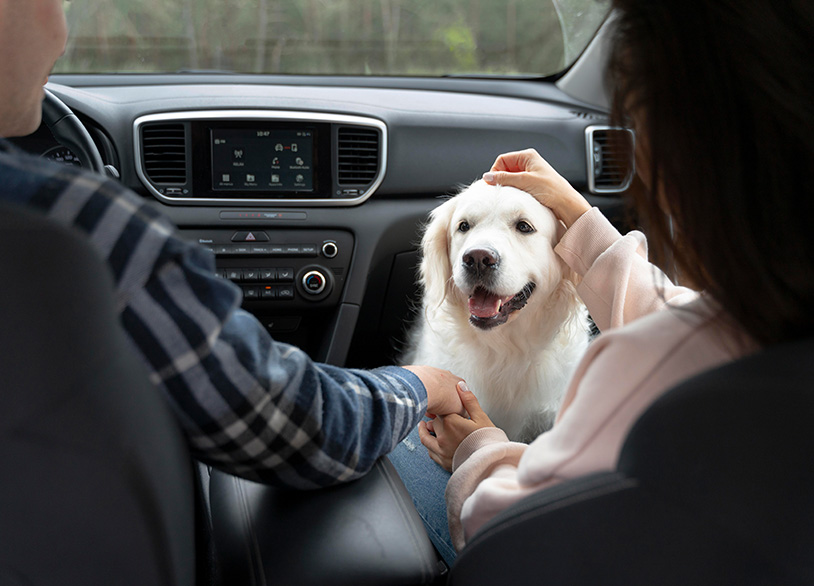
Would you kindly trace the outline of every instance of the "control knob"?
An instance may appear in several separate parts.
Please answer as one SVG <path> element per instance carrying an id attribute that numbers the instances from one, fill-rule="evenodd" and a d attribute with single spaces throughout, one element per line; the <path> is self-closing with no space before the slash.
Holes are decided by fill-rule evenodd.
<path id="1" fill-rule="evenodd" d="M 339 251 L 338 247 L 336 243 L 332 241 L 325 241 L 322 246 L 322 251 L 323 255 L 327 258 L 332 258 L 336 257 Z"/>
<path id="2" fill-rule="evenodd" d="M 301 282 L 305 293 L 312 295 L 318 295 L 324 291 L 327 285 L 327 278 L 320 270 L 311 270 L 303 275 Z"/>

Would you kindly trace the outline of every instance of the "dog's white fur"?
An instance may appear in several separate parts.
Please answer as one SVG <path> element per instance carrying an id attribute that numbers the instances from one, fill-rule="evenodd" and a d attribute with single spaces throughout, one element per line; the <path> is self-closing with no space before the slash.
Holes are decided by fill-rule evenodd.
<path id="1" fill-rule="evenodd" d="M 513 440 L 530 441 L 552 425 L 567 384 L 588 343 L 588 315 L 575 290 L 576 275 L 553 250 L 564 229 L 550 210 L 539 204 L 531 195 L 511 187 L 491 186 L 482 181 L 478 181 L 433 210 L 423 236 L 420 277 L 423 293 L 421 312 L 409 335 L 407 350 L 401 360 L 402 364 L 424 364 L 446 369 L 465 379 L 491 420 Z M 500 254 L 489 290 L 505 298 L 520 292 L 529 281 L 537 285 L 524 307 L 510 314 L 506 323 L 486 329 L 470 324 L 469 298 L 475 288 L 472 271 L 467 272 L 462 258 L 474 248 L 488 248 Z M 534 228 L 534 232 L 520 231 L 521 221 Z M 460 229 L 464 221 L 466 232 Z"/>

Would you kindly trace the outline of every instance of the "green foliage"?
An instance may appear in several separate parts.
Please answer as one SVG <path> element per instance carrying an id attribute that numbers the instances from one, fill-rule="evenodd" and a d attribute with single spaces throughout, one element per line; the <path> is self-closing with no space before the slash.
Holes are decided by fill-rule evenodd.
<path id="1" fill-rule="evenodd" d="M 477 47 L 473 32 L 470 27 L 463 23 L 458 23 L 439 30 L 436 32 L 454 60 L 454 71 L 473 71 L 477 70 L 477 58 L 476 51 Z"/>

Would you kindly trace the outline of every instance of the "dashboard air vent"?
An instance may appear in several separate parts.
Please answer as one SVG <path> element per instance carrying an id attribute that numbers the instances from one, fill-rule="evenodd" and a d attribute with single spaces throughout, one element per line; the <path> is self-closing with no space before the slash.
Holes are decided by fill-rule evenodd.
<path id="1" fill-rule="evenodd" d="M 372 129 L 357 127 L 341 127 L 338 131 L 338 184 L 343 185 L 366 185 L 374 182 L 379 170 L 379 131 Z"/>
<path id="2" fill-rule="evenodd" d="M 152 182 L 158 184 L 185 184 L 187 180 L 187 159 L 186 136 L 184 124 L 154 124 L 145 126 L 142 130 L 142 145 L 145 173 Z"/>
<path id="3" fill-rule="evenodd" d="M 634 164 L 634 147 L 635 136 L 632 130 L 620 127 L 600 126 L 591 126 L 585 129 L 587 153 L 589 190 L 595 193 L 617 193 L 625 191 L 631 183 L 635 169 Z"/>

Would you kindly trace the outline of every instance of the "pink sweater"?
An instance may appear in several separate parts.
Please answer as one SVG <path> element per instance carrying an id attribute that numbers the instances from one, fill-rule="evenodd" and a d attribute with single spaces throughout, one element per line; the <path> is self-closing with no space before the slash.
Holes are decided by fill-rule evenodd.
<path id="1" fill-rule="evenodd" d="M 453 542 L 458 549 L 491 517 L 524 497 L 565 480 L 598 471 L 613 470 L 628 431 L 645 409 L 664 392 L 685 378 L 748 353 L 750 344 L 740 343 L 714 320 L 715 304 L 689 289 L 673 285 L 655 266 L 647 262 L 646 240 L 639 231 L 622 237 L 595 207 L 581 216 L 565 234 L 555 250 L 583 278 L 577 289 L 602 334 L 592 343 L 571 381 L 554 427 L 528 445 L 509 441 L 501 429 L 487 428 L 471 433 L 459 446 L 453 459 L 453 474 L 446 490 L 449 524 Z"/>

